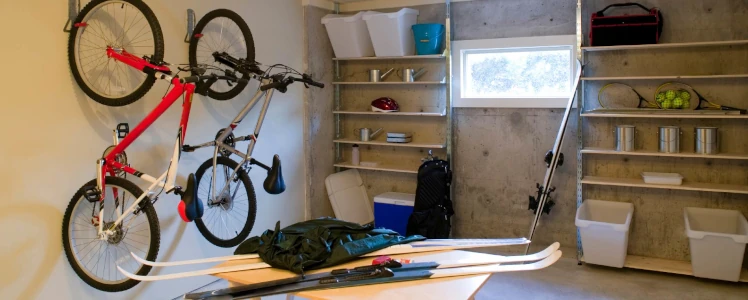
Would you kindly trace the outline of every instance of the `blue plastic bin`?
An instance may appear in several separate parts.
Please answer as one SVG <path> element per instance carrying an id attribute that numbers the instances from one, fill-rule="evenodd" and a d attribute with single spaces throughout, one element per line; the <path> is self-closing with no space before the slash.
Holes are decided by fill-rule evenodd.
<path id="1" fill-rule="evenodd" d="M 374 209 L 375 227 L 380 228 L 384 228 L 396 231 L 401 235 L 405 237 L 408 220 L 413 211 L 413 207 L 415 199 L 415 195 L 402 193 L 388 192 L 374 197 Z"/>
<path id="2" fill-rule="evenodd" d="M 416 47 L 416 51 L 418 55 L 430 55 L 441 54 L 441 48 L 442 50 L 445 31 L 444 25 L 440 24 L 417 24 L 412 26 Z"/>

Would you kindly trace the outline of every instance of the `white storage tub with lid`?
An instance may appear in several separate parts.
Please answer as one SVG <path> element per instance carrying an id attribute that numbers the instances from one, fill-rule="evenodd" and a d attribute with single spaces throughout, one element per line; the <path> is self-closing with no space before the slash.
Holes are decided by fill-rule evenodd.
<path id="1" fill-rule="evenodd" d="M 366 11 L 368 12 L 360 12 L 354 15 L 348 15 L 330 14 L 322 18 L 322 22 L 325 26 L 333 48 L 336 58 L 373 57 L 375 53 L 366 23 L 363 19 L 364 16 L 370 14 L 378 14 L 375 12 Z"/>
<path id="2" fill-rule="evenodd" d="M 415 42 L 412 30 L 412 26 L 416 24 L 419 11 L 414 9 L 405 8 L 393 13 L 386 13 L 368 14 L 362 17 L 366 22 L 377 57 L 400 56 L 406 56 L 415 55 Z"/>

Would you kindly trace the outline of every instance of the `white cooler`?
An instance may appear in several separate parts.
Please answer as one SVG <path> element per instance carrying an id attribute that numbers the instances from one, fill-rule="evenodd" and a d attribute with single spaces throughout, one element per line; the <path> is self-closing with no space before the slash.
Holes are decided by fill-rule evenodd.
<path id="1" fill-rule="evenodd" d="M 322 22 L 325 26 L 336 56 L 338 58 L 372 57 L 375 53 L 366 23 L 362 17 L 368 14 L 376 14 L 376 12 L 366 12 L 360 12 L 355 15 L 345 15 L 331 14 L 322 18 Z"/>
<path id="2" fill-rule="evenodd" d="M 585 200 L 583 204 L 578 208 L 575 223 L 579 230 L 582 242 L 583 256 L 586 263 L 622 268 L 624 265 L 627 254 L 627 249 L 629 230 L 633 214 L 634 208 L 633 204 L 629 203 L 594 200 Z"/>
<path id="3" fill-rule="evenodd" d="M 368 14 L 362 17 L 366 22 L 373 45 L 377 57 L 392 56 L 406 56 L 415 55 L 415 40 L 411 27 L 417 23 L 417 18 L 419 14 L 418 10 L 408 8 L 404 8 L 399 11 L 394 13 L 384 13 Z"/>

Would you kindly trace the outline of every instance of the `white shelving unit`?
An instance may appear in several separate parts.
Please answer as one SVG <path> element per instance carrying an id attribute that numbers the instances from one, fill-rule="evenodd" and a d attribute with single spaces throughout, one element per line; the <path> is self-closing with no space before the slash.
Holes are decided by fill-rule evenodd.
<path id="1" fill-rule="evenodd" d="M 388 113 L 368 111 L 334 111 L 333 114 L 354 115 L 365 115 L 388 116 L 402 116 L 437 117 L 442 117 L 446 116 L 446 111 L 438 112 L 388 112 Z"/>
<path id="2" fill-rule="evenodd" d="M 452 127 L 451 66 L 451 27 L 450 12 L 451 0 L 446 0 L 445 19 L 445 50 L 442 54 L 432 55 L 415 55 L 396 57 L 333 58 L 335 70 L 334 93 L 334 100 L 335 136 L 334 140 L 336 155 L 336 162 L 334 166 L 337 172 L 341 169 L 350 169 L 373 170 L 397 173 L 416 174 L 421 162 L 416 158 L 414 162 L 409 159 L 398 163 L 377 161 L 377 167 L 369 167 L 358 165 L 354 165 L 344 157 L 341 145 L 349 145 L 353 144 L 380 147 L 415 148 L 420 149 L 446 149 L 446 160 L 451 161 Z M 392 91 L 391 87 L 402 86 L 406 87 L 427 86 L 429 91 L 434 88 L 439 89 L 438 99 L 446 99 L 444 104 L 428 105 L 419 104 L 410 110 L 435 107 L 434 111 L 404 111 L 387 113 L 346 109 L 341 104 L 342 100 L 341 91 L 360 89 L 365 86 L 368 91 L 381 87 L 385 90 Z M 346 118 L 351 119 L 355 116 L 359 122 L 364 118 L 384 116 L 394 118 L 411 118 L 403 120 L 391 119 L 386 120 L 400 125 L 415 121 L 434 124 L 434 118 L 445 118 L 445 134 L 439 134 L 439 138 L 434 137 L 435 133 L 433 129 L 428 132 L 421 132 L 415 129 L 413 143 L 388 143 L 382 138 L 373 141 L 363 142 L 356 138 L 347 137 L 342 127 L 341 119 Z M 346 81 L 341 75 L 345 62 L 352 62 L 348 66 L 355 68 L 365 64 L 369 66 L 376 64 L 410 64 L 409 60 L 427 64 L 431 67 L 443 66 L 445 70 L 443 79 L 439 81 L 417 81 L 413 82 L 393 81 L 374 82 L 362 81 Z M 368 161 L 363 148 L 360 156 L 362 161 Z M 406 149 L 397 149 L 397 151 L 413 151 Z M 434 98 L 434 102 L 445 101 Z M 441 89 L 446 95 L 442 98 Z M 379 122 L 385 122 L 385 120 L 378 120 L 371 118 Z M 438 80 L 442 75 L 433 78 Z M 378 152 L 371 148 L 370 152 Z M 427 120 L 418 118 L 432 118 Z M 397 101 L 410 101 L 405 99 Z M 437 123 L 442 119 L 436 119 Z"/>
<path id="3" fill-rule="evenodd" d="M 723 153 L 710 155 L 708 154 L 684 153 L 664 153 L 652 151 L 641 151 L 627 152 L 617 151 L 614 149 L 599 148 L 589 147 L 590 148 L 585 148 L 580 152 L 583 154 L 611 155 L 630 156 L 639 156 L 662 157 L 672 157 L 695 158 L 717 159 L 740 160 L 748 160 L 748 154 L 731 154 Z"/>
<path id="4" fill-rule="evenodd" d="M 619 152 L 608 148 L 600 148 L 595 145 L 585 145 L 585 127 L 594 130 L 594 126 L 584 127 L 590 122 L 602 122 L 594 124 L 610 124 L 617 120 L 599 120 L 603 118 L 640 118 L 667 121 L 689 119 L 694 120 L 703 119 L 704 121 L 717 120 L 734 120 L 738 122 L 748 119 L 748 115 L 726 114 L 718 114 L 714 112 L 657 112 L 633 111 L 603 112 L 585 110 L 586 85 L 595 82 L 613 81 L 702 80 L 713 82 L 728 79 L 747 79 L 748 74 L 705 74 L 701 75 L 659 75 L 639 76 L 635 75 L 617 76 L 583 76 L 578 92 L 579 114 L 577 129 L 577 208 L 581 205 L 585 197 L 586 186 L 602 186 L 708 192 L 748 195 L 748 185 L 723 184 L 700 182 L 690 182 L 687 177 L 683 184 L 678 186 L 647 184 L 640 178 L 618 178 L 591 176 L 584 172 L 595 168 L 585 168 L 585 157 L 592 155 L 609 155 L 626 156 L 633 160 L 639 157 L 687 158 L 732 160 L 748 160 L 748 154 L 724 153 L 713 155 L 706 155 L 691 153 L 662 153 L 651 151 Z M 593 0 L 577 0 L 577 55 L 583 65 L 587 62 L 586 55 L 605 55 L 605 51 L 618 51 L 614 55 L 622 55 L 629 51 L 660 51 L 664 49 L 708 48 L 720 49 L 736 46 L 743 47 L 748 44 L 748 40 L 738 40 L 668 43 L 659 44 L 606 46 L 602 47 L 583 46 L 584 40 L 588 33 L 583 30 L 583 3 L 589 3 Z M 693 275 L 690 262 L 638 256 L 628 254 L 624 267 L 629 268 L 686 275 Z M 583 261 L 583 254 L 579 237 L 577 236 L 578 261 Z M 740 280 L 748 283 L 748 270 L 743 270 Z M 742 106 L 748 106 L 748 102 L 743 102 Z M 667 55 L 665 51 L 660 55 Z M 588 97 L 594 98 L 593 94 Z"/>

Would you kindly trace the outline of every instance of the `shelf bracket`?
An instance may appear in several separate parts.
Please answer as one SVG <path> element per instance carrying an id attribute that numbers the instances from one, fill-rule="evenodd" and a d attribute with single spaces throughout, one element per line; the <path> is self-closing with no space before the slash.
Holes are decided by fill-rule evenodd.
<path id="1" fill-rule="evenodd" d="M 196 15 L 194 10 L 192 9 L 187 9 L 186 14 L 187 21 L 186 26 L 187 26 L 186 31 L 186 35 L 184 41 L 186 43 L 190 43 L 191 38 L 192 38 L 195 26 L 196 20 Z"/>

